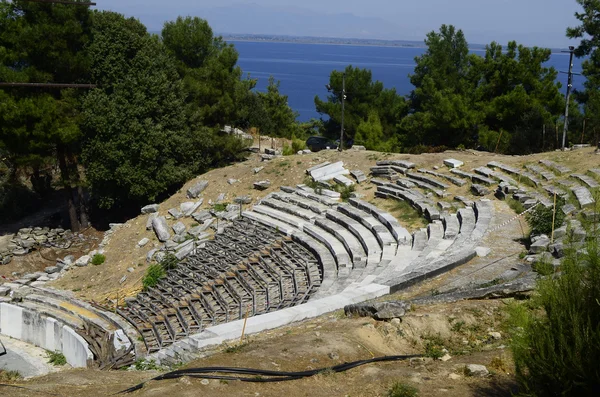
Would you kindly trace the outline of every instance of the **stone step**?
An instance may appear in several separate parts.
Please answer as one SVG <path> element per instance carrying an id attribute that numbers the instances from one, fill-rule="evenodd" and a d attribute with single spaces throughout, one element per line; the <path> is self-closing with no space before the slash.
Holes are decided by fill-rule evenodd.
<path id="1" fill-rule="evenodd" d="M 351 198 L 348 202 L 353 206 L 375 217 L 385 226 L 386 226 L 396 240 L 399 245 L 411 245 L 411 234 L 403 227 L 400 224 L 395 217 L 388 213 L 369 203 L 362 200 Z"/>
<path id="2" fill-rule="evenodd" d="M 441 219 L 444 225 L 444 239 L 454 239 L 460 232 L 460 223 L 456 214 L 448 214 Z"/>
<path id="3" fill-rule="evenodd" d="M 291 236 L 293 240 L 307 249 L 314 254 L 317 258 L 321 267 L 323 279 L 322 280 L 320 289 L 326 289 L 336 281 L 338 273 L 337 266 L 334 256 L 331 253 L 324 245 L 304 232 L 298 231 Z"/>
<path id="4" fill-rule="evenodd" d="M 281 201 L 286 202 L 292 203 L 300 207 L 314 212 L 317 214 L 322 214 L 331 208 L 331 207 L 311 199 L 305 198 L 298 195 L 291 193 L 273 192 L 272 197 Z"/>
<path id="5" fill-rule="evenodd" d="M 260 214 L 256 212 L 244 211 L 242 214 L 243 217 L 259 223 L 272 228 L 284 234 L 289 236 L 293 234 L 298 229 L 284 222 L 278 221 L 267 215 Z"/>
<path id="6" fill-rule="evenodd" d="M 477 183 L 481 183 L 486 185 L 490 185 L 495 184 L 494 180 L 483 176 L 463 171 L 455 168 L 450 170 L 451 173 L 455 174 L 464 178 L 467 178 L 473 182 Z"/>
<path id="7" fill-rule="evenodd" d="M 571 172 L 572 171 L 568 168 L 562 165 L 556 163 L 550 160 L 544 159 L 539 161 L 539 163 L 540 163 L 556 172 L 560 174 L 567 174 Z"/>
<path id="8" fill-rule="evenodd" d="M 315 219 L 315 225 L 334 235 L 344 246 L 349 254 L 350 253 L 354 268 L 364 268 L 367 264 L 367 256 L 363 247 L 357 237 L 353 235 L 350 231 L 339 224 L 333 221 L 326 219 Z"/>
<path id="9" fill-rule="evenodd" d="M 301 231 L 305 225 L 310 223 L 310 221 L 301 218 L 287 213 L 267 206 L 258 204 L 254 206 L 252 210 L 253 211 L 260 214 L 271 217 L 275 220 L 285 223 Z"/>
<path id="10" fill-rule="evenodd" d="M 528 164 L 524 166 L 530 171 L 538 174 L 542 176 L 542 178 L 548 181 L 555 179 L 556 175 L 552 172 L 548 171 L 545 169 L 536 165 L 530 164 Z"/>
<path id="11" fill-rule="evenodd" d="M 463 208 L 458 211 L 457 217 L 460 222 L 460 234 L 466 234 L 468 235 L 472 233 L 475 228 L 477 219 L 476 218 L 473 208 Z"/>
<path id="12" fill-rule="evenodd" d="M 527 180 L 535 186 L 541 185 L 541 181 L 534 175 L 528 172 L 512 167 L 506 165 L 496 161 L 491 161 L 493 162 L 488 163 L 488 167 L 497 168 L 512 175 L 516 175 L 523 179 Z"/>
<path id="13" fill-rule="evenodd" d="M 328 206 L 334 206 L 340 203 L 338 201 L 325 196 L 316 194 L 314 189 L 308 187 L 304 185 L 298 185 L 299 188 L 293 192 L 298 196 L 309 199 Z"/>
<path id="14" fill-rule="evenodd" d="M 304 232 L 311 237 L 320 242 L 327 247 L 333 256 L 338 266 L 338 275 L 341 268 L 352 268 L 351 256 L 344 245 L 334 235 L 315 225 L 305 225 L 303 229 Z"/>
<path id="15" fill-rule="evenodd" d="M 571 178 L 572 177 L 581 181 L 590 188 L 596 188 L 600 187 L 600 184 L 593 178 L 589 176 L 580 174 L 571 174 Z"/>
<path id="16" fill-rule="evenodd" d="M 378 241 L 376 237 L 371 230 L 365 227 L 362 223 L 340 212 L 331 210 L 326 213 L 327 218 L 341 225 L 347 229 L 359 240 L 367 254 L 367 266 L 374 264 L 379 263 L 381 259 L 382 251 Z"/>
<path id="17" fill-rule="evenodd" d="M 586 187 L 580 186 L 581 187 L 571 188 L 572 191 L 575 195 L 581 208 L 594 207 L 595 201 L 591 193 Z"/>
<path id="18" fill-rule="evenodd" d="M 412 172 L 407 172 L 406 175 L 407 176 L 411 179 L 413 179 L 419 181 L 424 182 L 432 186 L 443 189 L 448 189 L 450 186 L 434 178 Z"/>
<path id="19" fill-rule="evenodd" d="M 417 251 L 419 252 L 424 250 L 427 245 L 429 240 L 427 230 L 426 228 L 422 228 L 422 229 L 415 231 L 413 235 L 413 240 L 412 249 L 413 251 Z"/>
<path id="20" fill-rule="evenodd" d="M 338 205 L 338 211 L 360 222 L 375 235 L 384 253 L 390 253 L 389 247 L 393 247 L 394 251 L 397 246 L 397 242 L 393 236 L 383 224 L 373 216 L 366 213 L 353 206 L 346 204 Z"/>
<path id="21" fill-rule="evenodd" d="M 261 199 L 260 204 L 279 210 L 304 219 L 310 222 L 315 219 L 318 215 L 314 212 L 310 210 L 302 208 L 293 203 L 287 203 L 274 198 L 266 198 L 262 200 Z"/>
<path id="22" fill-rule="evenodd" d="M 467 184 L 467 183 L 468 182 L 463 179 L 458 178 L 451 175 L 446 174 L 433 171 L 425 169 L 419 169 L 418 172 L 425 173 L 435 176 L 439 178 L 445 179 L 449 181 L 455 185 L 461 187 Z"/>

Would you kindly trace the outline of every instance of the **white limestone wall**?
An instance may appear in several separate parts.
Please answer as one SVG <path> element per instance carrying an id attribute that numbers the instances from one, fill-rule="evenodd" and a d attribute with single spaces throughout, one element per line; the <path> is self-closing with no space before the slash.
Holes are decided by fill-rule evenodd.
<path id="1" fill-rule="evenodd" d="M 31 310 L 4 302 L 0 304 L 0 333 L 5 335 L 40 347 L 50 351 L 59 351 L 64 355 L 68 363 L 74 367 L 87 367 L 89 363 L 93 360 L 93 355 L 90 350 L 87 342 L 70 327 L 54 319 Z"/>

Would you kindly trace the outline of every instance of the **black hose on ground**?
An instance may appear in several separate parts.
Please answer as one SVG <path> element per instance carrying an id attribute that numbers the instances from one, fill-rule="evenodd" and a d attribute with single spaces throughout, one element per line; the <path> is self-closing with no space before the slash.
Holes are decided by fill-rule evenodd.
<path id="1" fill-rule="evenodd" d="M 396 356 L 386 356 L 346 363 L 326 368 L 296 372 L 276 371 L 243 368 L 221 367 L 214 367 L 192 368 L 178 370 L 166 373 L 127 389 L 119 392 L 116 394 L 125 394 L 133 392 L 140 389 L 149 381 L 157 381 L 171 379 L 176 379 L 185 376 L 195 378 L 229 380 L 235 380 L 247 382 L 278 382 L 296 380 L 314 376 L 321 373 L 333 372 L 336 373 L 343 372 L 363 365 L 378 362 L 400 361 L 423 356 L 421 355 L 398 355 Z M 220 374 L 227 374 L 246 375 L 242 376 L 219 375 Z"/>

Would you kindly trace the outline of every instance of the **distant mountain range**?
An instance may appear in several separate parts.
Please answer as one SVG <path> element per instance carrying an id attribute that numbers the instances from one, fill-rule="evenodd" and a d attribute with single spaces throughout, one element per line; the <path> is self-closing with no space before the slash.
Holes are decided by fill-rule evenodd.
<path id="1" fill-rule="evenodd" d="M 432 29 L 427 29 L 416 21 L 411 20 L 394 23 L 381 18 L 358 16 L 350 13 L 328 14 L 317 14 L 311 11 L 296 7 L 266 7 L 253 4 L 243 4 L 215 7 L 214 8 L 191 4 L 185 7 L 185 13 L 181 13 L 181 9 L 174 7 L 166 11 L 159 13 L 149 8 L 137 8 L 129 10 L 129 6 L 125 6 L 127 14 L 134 15 L 142 21 L 151 32 L 160 32 L 165 21 L 174 20 L 180 15 L 197 16 L 207 20 L 214 31 L 230 40 L 243 40 L 285 42 L 314 43 L 419 47 L 424 45 L 425 36 Z M 469 42 L 471 49 L 478 50 L 486 46 Z"/>
<path id="2" fill-rule="evenodd" d="M 207 20 L 215 32 L 234 34 L 293 36 L 330 37 L 368 39 L 396 40 L 400 38 L 404 40 L 424 40 L 425 32 L 418 31 L 400 26 L 380 18 L 364 17 L 358 16 L 348 13 L 321 15 L 298 8 L 286 7 L 263 7 L 253 4 L 240 4 L 240 5 L 209 8 L 197 6 L 190 6 L 186 10 L 189 15 L 197 16 Z M 157 15 L 146 13 L 141 9 L 135 13 L 147 26 L 152 31 L 160 30 L 165 20 L 171 20 L 177 17 L 177 10 L 173 10 L 173 15 L 165 14 Z"/>

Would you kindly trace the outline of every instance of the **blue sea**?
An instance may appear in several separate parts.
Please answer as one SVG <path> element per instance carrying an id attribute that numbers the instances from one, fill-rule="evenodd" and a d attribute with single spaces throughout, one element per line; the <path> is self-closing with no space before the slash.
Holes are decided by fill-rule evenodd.
<path id="1" fill-rule="evenodd" d="M 385 87 L 394 87 L 400 95 L 407 95 L 413 88 L 408 77 L 413 71 L 415 66 L 414 57 L 424 54 L 425 48 L 403 47 L 388 47 L 341 45 L 232 41 L 239 53 L 239 64 L 245 73 L 258 80 L 257 90 L 265 90 L 271 75 L 281 82 L 280 91 L 288 97 L 289 106 L 299 113 L 299 120 L 304 121 L 321 116 L 315 111 L 314 98 L 316 94 L 325 99 L 327 92 L 325 86 L 329 81 L 329 76 L 332 70 L 343 70 L 348 65 L 371 69 L 374 79 L 383 82 Z M 562 53 L 553 53 L 547 66 L 553 66 L 560 71 L 568 71 L 569 55 Z M 581 88 L 584 80 L 583 76 L 574 76 L 574 88 Z M 566 90 L 567 74 L 561 73 L 558 77 L 563 86 L 562 92 Z M 574 72 L 581 73 L 581 60 L 574 59 Z M 484 50 L 473 51 L 484 56 Z"/>

